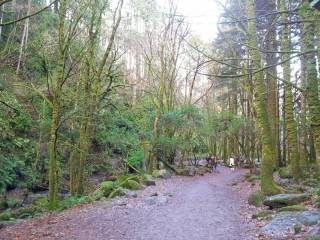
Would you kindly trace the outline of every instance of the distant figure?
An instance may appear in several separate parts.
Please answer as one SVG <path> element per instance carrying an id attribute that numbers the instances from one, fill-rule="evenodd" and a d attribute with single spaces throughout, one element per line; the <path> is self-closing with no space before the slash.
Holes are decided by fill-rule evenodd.
<path id="1" fill-rule="evenodd" d="M 231 166 L 231 171 L 234 171 L 235 169 L 235 162 L 234 158 L 230 158 L 229 163 L 230 168 Z"/>
<path id="2" fill-rule="evenodd" d="M 212 168 L 214 169 L 211 169 L 215 172 L 219 172 L 217 170 L 218 161 L 218 158 L 216 156 L 212 156 L 211 159 L 212 159 L 212 163 L 213 167 Z"/>

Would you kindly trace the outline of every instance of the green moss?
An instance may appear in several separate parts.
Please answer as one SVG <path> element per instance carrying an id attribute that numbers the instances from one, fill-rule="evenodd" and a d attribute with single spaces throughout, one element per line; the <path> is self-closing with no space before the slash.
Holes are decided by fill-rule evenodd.
<path id="1" fill-rule="evenodd" d="M 160 177 L 160 173 L 159 170 L 155 170 L 152 172 L 152 176 L 155 178 L 159 178 Z"/>
<path id="2" fill-rule="evenodd" d="M 254 181 L 260 180 L 260 176 L 254 175 L 250 175 L 247 179 L 247 181 L 252 182 L 256 182 Z"/>
<path id="3" fill-rule="evenodd" d="M 114 198 L 119 196 L 123 196 L 125 195 L 125 191 L 122 187 L 118 187 L 118 188 L 114 190 L 110 193 L 109 198 Z"/>
<path id="4" fill-rule="evenodd" d="M 248 202 L 251 206 L 252 205 L 258 207 L 262 206 L 264 198 L 264 194 L 260 191 L 254 191 L 256 192 L 253 192 L 249 195 Z"/>
<path id="5" fill-rule="evenodd" d="M 100 189 L 103 193 L 103 195 L 107 197 L 113 190 L 115 186 L 115 183 L 111 181 L 104 181 L 106 182 L 102 182 L 100 185 Z"/>
<path id="6" fill-rule="evenodd" d="M 104 197 L 104 193 L 101 189 L 97 189 L 91 194 L 89 195 L 91 196 L 89 196 L 92 201 L 97 201 Z"/>
<path id="7" fill-rule="evenodd" d="M 290 168 L 279 168 L 278 173 L 281 178 L 292 178 L 293 176 L 292 177 L 292 172 Z"/>
<path id="8" fill-rule="evenodd" d="M 122 186 L 125 188 L 132 190 L 139 190 L 141 187 L 141 185 L 137 182 L 133 180 L 127 180 Z"/>
<path id="9" fill-rule="evenodd" d="M 7 201 L 8 208 L 13 208 L 20 207 L 21 205 L 21 201 L 17 199 L 13 198 L 9 199 Z"/>
<path id="10" fill-rule="evenodd" d="M 304 239 L 307 240 L 320 240 L 320 236 L 308 236 Z"/>
<path id="11" fill-rule="evenodd" d="M 252 217 L 253 219 L 262 218 L 266 218 L 270 217 L 273 213 L 272 211 L 268 211 L 264 210 L 259 212 L 258 213 L 253 215 Z"/>
<path id="12" fill-rule="evenodd" d="M 292 206 L 288 206 L 280 208 L 279 211 L 280 212 L 291 211 L 289 212 L 294 211 L 306 211 L 307 209 L 305 206 L 301 205 L 290 205 Z"/>

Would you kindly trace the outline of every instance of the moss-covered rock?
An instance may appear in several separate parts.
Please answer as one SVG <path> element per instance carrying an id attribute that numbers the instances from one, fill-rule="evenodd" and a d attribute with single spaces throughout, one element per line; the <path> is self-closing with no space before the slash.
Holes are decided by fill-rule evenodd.
<path id="1" fill-rule="evenodd" d="M 99 188 L 100 189 L 97 189 L 91 194 L 90 195 L 91 200 L 93 201 L 97 201 L 104 197 L 105 196 L 103 191 Z"/>
<path id="2" fill-rule="evenodd" d="M 152 176 L 155 178 L 159 178 L 160 176 L 160 171 L 159 170 L 155 170 L 152 172 Z"/>
<path id="3" fill-rule="evenodd" d="M 199 175 L 203 175 L 207 173 L 210 173 L 212 169 L 210 167 L 204 166 L 200 166 L 196 169 L 196 173 Z"/>
<path id="4" fill-rule="evenodd" d="M 283 167 L 285 168 L 279 168 L 278 173 L 281 178 L 290 178 L 294 177 L 292 175 L 291 169 L 287 167 Z"/>
<path id="5" fill-rule="evenodd" d="M 107 197 L 113 190 L 115 186 L 114 182 L 110 181 L 105 181 L 101 183 L 100 186 L 100 190 L 102 191 L 103 195 Z"/>
<path id="6" fill-rule="evenodd" d="M 126 181 L 122 186 L 122 187 L 132 190 L 137 190 L 141 189 L 141 185 L 137 182 L 133 180 L 130 180 L 130 179 Z"/>
<path id="7" fill-rule="evenodd" d="M 248 202 L 251 206 L 252 205 L 258 207 L 262 206 L 264 198 L 264 194 L 260 191 L 255 191 L 253 192 L 249 195 Z"/>
<path id="8" fill-rule="evenodd" d="M 151 186 L 156 185 L 156 183 L 154 179 L 151 175 L 146 174 L 144 175 L 143 176 L 143 183 L 147 186 Z"/>
<path id="9" fill-rule="evenodd" d="M 307 200 L 310 199 L 310 195 L 306 194 L 280 194 L 272 196 L 271 196 L 267 198 L 263 201 L 263 204 L 272 208 L 279 208 L 292 205 L 295 205 L 302 202 Z"/>
<path id="10" fill-rule="evenodd" d="M 279 212 L 286 212 L 301 211 L 307 211 L 307 208 L 305 206 L 301 205 L 293 205 L 289 206 L 283 207 L 279 209 Z"/>
<path id="11" fill-rule="evenodd" d="M 162 169 L 160 170 L 155 170 L 152 172 L 152 176 L 156 178 L 160 178 L 167 179 L 171 177 L 171 173 L 167 170 L 166 169 Z"/>
<path id="12" fill-rule="evenodd" d="M 118 187 L 109 194 L 109 198 L 113 198 L 121 196 L 124 196 L 126 193 L 125 189 L 121 187 Z"/>

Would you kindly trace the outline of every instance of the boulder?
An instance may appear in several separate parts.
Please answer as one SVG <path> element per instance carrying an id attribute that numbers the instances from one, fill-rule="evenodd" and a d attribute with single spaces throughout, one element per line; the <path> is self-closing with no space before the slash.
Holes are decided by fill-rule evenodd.
<path id="1" fill-rule="evenodd" d="M 272 196 L 266 198 L 263 202 L 263 204 L 270 207 L 271 208 L 279 208 L 291 205 L 295 205 L 307 200 L 311 198 L 310 197 L 308 194 L 280 194 Z"/>
<path id="2" fill-rule="evenodd" d="M 152 174 L 152 176 L 156 178 L 160 178 L 167 179 L 171 177 L 171 173 L 167 170 L 166 169 L 162 169 L 160 170 L 154 170 Z"/>
<path id="3" fill-rule="evenodd" d="M 152 177 L 157 178 L 161 177 L 160 176 L 160 173 L 159 172 L 160 170 L 153 170 L 152 175 Z"/>
<path id="4" fill-rule="evenodd" d="M 143 178 L 143 181 L 146 186 L 151 186 L 156 185 L 156 183 L 154 179 L 151 175 L 145 174 Z"/>
<path id="5" fill-rule="evenodd" d="M 290 232 L 294 232 L 294 227 L 298 225 L 302 226 L 305 225 L 309 226 L 317 224 L 320 219 L 320 212 L 318 209 L 317 211 L 313 211 L 293 212 L 289 212 L 281 213 L 277 215 L 267 224 L 263 227 L 262 226 L 261 231 L 265 234 L 274 235 L 272 236 L 278 237 L 283 236 L 284 233 Z"/>
<path id="6" fill-rule="evenodd" d="M 195 167 L 191 166 L 190 167 L 186 167 L 177 169 L 176 170 L 178 174 L 178 175 L 185 176 L 195 176 L 197 172 L 197 169 Z"/>
<path id="7" fill-rule="evenodd" d="M 289 178 L 281 178 L 277 180 L 276 181 L 276 182 L 278 185 L 286 187 L 290 185 L 291 181 Z"/>
<path id="8" fill-rule="evenodd" d="M 212 169 L 210 167 L 204 166 L 200 166 L 196 169 L 196 173 L 199 175 L 203 175 L 207 173 L 210 173 Z"/>
<path id="9" fill-rule="evenodd" d="M 137 198 L 138 195 L 137 194 L 135 191 L 130 191 L 132 190 L 125 189 L 124 192 L 125 192 L 125 196 L 128 198 Z"/>

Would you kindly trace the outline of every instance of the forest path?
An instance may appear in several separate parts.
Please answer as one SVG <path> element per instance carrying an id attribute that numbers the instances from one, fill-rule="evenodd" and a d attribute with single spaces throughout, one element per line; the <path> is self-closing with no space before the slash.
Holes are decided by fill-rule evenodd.
<path id="1" fill-rule="evenodd" d="M 246 189 L 235 190 L 232 186 L 234 182 L 239 182 L 246 171 L 241 169 L 233 172 L 226 168 L 220 168 L 219 173 L 209 174 L 205 176 L 189 177 L 174 177 L 170 179 L 158 181 L 156 186 L 146 188 L 138 193 L 138 198 L 117 200 L 110 206 L 106 206 L 106 202 L 99 202 L 70 209 L 58 214 L 54 214 L 23 222 L 0 231 L 0 239 L 44 239 L 109 240 L 207 240 L 244 240 L 253 239 L 252 226 L 245 221 L 245 217 L 241 216 L 242 206 L 246 201 L 247 193 Z M 146 204 L 146 198 L 156 192 L 161 196 L 169 195 L 167 204 L 151 205 Z"/>

